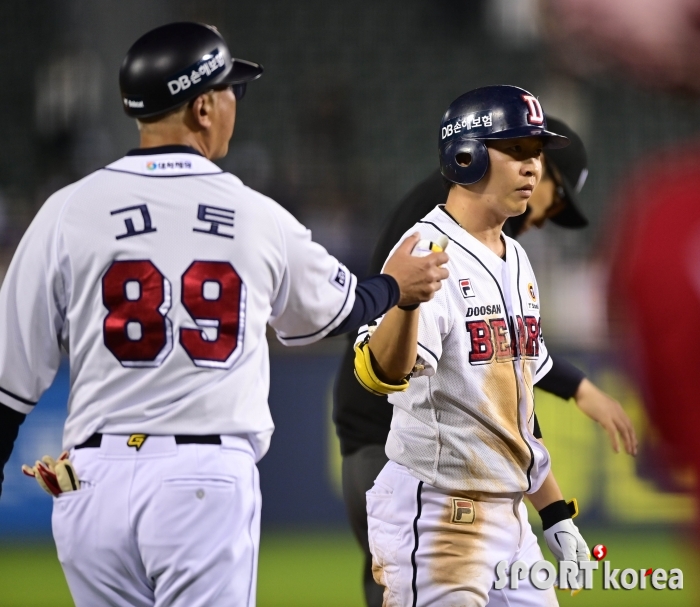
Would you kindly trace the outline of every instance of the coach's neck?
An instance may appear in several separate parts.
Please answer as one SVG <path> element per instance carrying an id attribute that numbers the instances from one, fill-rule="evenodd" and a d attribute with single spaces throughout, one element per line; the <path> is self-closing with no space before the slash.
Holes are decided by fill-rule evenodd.
<path id="1" fill-rule="evenodd" d="M 228 151 L 228 144 L 233 132 L 236 106 L 235 97 L 230 89 L 206 92 L 189 103 L 166 114 L 152 119 L 137 119 L 140 136 L 140 148 L 149 148 L 172 145 L 182 145 L 191 147 L 210 160 L 224 157 Z"/>

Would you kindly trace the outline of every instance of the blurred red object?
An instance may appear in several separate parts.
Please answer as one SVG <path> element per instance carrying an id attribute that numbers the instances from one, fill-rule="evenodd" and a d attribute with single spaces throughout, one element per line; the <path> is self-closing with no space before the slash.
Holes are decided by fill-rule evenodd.
<path id="1" fill-rule="evenodd" d="M 680 469 L 692 468 L 700 480 L 700 141 L 643 159 L 636 174 L 624 182 L 616 209 L 618 218 L 608 229 L 614 240 L 609 287 L 611 334 L 620 337 L 620 353 L 641 388 L 646 409 L 662 443 L 662 448 L 673 466 Z"/>
<path id="2" fill-rule="evenodd" d="M 700 0 L 545 0 L 543 12 L 547 35 L 560 52 L 556 55 L 572 70 L 584 74 L 604 65 L 621 67 L 626 75 L 642 81 L 649 86 L 685 90 L 700 94 Z"/>

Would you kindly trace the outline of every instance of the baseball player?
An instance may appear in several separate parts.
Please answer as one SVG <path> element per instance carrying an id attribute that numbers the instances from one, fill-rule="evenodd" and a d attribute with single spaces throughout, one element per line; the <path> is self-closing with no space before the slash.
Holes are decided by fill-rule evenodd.
<path id="1" fill-rule="evenodd" d="M 386 396 L 377 396 L 363 389 L 353 376 L 354 340 L 349 342 L 338 375 L 334 397 L 334 416 L 343 458 L 342 470 L 343 494 L 352 528 L 365 555 L 362 581 L 368 607 L 379 607 L 382 603 L 382 588 L 375 583 L 372 573 L 372 560 L 367 539 L 366 493 L 387 461 L 384 448 L 390 427 L 392 408 L 387 406 Z M 567 137 L 571 143 L 563 149 L 545 149 L 541 180 L 528 201 L 525 213 L 506 219 L 502 232 L 515 239 L 533 226 L 541 227 L 547 219 L 562 227 L 570 229 L 585 227 L 588 222 L 578 207 L 577 196 L 587 177 L 586 151 L 580 137 L 562 121 L 548 116 L 547 123 L 551 130 Z M 636 436 L 630 420 L 618 402 L 601 391 L 578 369 L 559 356 L 552 354 L 552 369 L 538 382 L 537 387 L 567 400 L 573 397 L 580 409 L 608 432 L 614 450 L 618 450 L 618 432 L 628 454 L 636 453 Z M 445 178 L 438 169 L 409 193 L 397 206 L 380 237 L 370 265 L 370 275 L 380 271 L 385 259 L 402 235 L 439 204 L 445 204 L 448 194 Z M 534 436 L 541 437 L 536 416 Z"/>
<path id="2" fill-rule="evenodd" d="M 394 306 L 429 301 L 447 274 L 445 253 L 418 258 L 409 254 L 419 237 L 409 237 L 387 263 L 383 274 L 360 282 L 311 238 L 309 232 L 273 201 L 252 190 L 210 161 L 225 155 L 245 86 L 263 73 L 259 64 L 232 58 L 225 41 L 214 28 L 194 23 L 173 23 L 148 32 L 129 49 L 119 74 L 124 111 L 138 121 L 142 145 L 121 159 L 54 194 L 42 207 L 19 245 L 0 291 L 0 470 L 9 457 L 20 424 L 55 377 L 63 347 L 70 356 L 71 388 L 63 440 L 65 452 L 57 461 L 47 457 L 23 469 L 55 496 L 52 524 L 58 555 L 76 606 L 254 606 L 261 503 L 256 463 L 267 451 L 273 427 L 268 406 L 269 366 L 265 329 L 268 322 L 285 345 L 300 345 L 359 327 Z"/>
<path id="3" fill-rule="evenodd" d="M 501 232 L 506 219 L 522 214 L 542 175 L 542 149 L 565 147 L 569 139 L 547 129 L 547 122 L 538 100 L 525 90 L 510 86 L 493 86 L 474 90 L 454 100 L 443 117 L 440 132 L 440 163 L 443 176 L 452 183 L 445 206 L 437 206 L 416 224 L 425 239 L 450 242 L 450 278 L 435 299 L 425 305 L 394 308 L 378 321 L 376 327 L 360 330 L 354 368 L 361 385 L 378 394 L 388 394 L 394 411 L 385 451 L 390 459 L 367 494 L 368 528 L 376 581 L 384 587 L 384 606 L 523 605 L 557 605 L 553 589 L 539 589 L 527 575 L 517 589 L 494 587 L 497 563 L 522 561 L 528 568 L 544 558 L 528 522 L 523 498 L 526 494 L 542 517 L 545 539 L 556 558 L 578 571 L 578 562 L 588 558 L 588 551 L 551 472 L 549 453 L 535 436 L 533 386 L 553 367 L 540 328 L 540 302 L 536 279 L 523 248 Z"/>

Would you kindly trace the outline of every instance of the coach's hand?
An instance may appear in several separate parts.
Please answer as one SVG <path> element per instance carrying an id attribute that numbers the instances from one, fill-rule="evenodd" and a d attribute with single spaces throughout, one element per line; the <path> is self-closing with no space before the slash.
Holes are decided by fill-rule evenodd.
<path id="1" fill-rule="evenodd" d="M 433 253 L 423 257 L 412 256 L 411 252 L 422 236 L 418 233 L 414 233 L 403 241 L 385 264 L 383 273 L 390 275 L 397 281 L 400 291 L 400 299 L 397 305 L 408 306 L 430 300 L 441 287 L 441 281 L 449 276 L 448 270 L 442 266 L 448 262 L 449 258 L 445 252 Z"/>
<path id="2" fill-rule="evenodd" d="M 588 417 L 600 424 L 608 434 L 613 450 L 619 454 L 619 446 L 618 433 L 621 438 L 626 452 L 631 455 L 637 455 L 637 438 L 634 428 L 630 419 L 617 401 L 598 388 L 589 380 L 584 378 L 579 386 L 574 397 L 577 405 Z"/>

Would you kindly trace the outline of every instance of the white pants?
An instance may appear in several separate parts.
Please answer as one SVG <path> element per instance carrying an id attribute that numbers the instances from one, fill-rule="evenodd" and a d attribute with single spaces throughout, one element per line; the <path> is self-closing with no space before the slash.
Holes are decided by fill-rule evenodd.
<path id="1" fill-rule="evenodd" d="M 258 474 L 251 447 L 243 438 L 222 437 L 222 445 L 176 444 L 173 437 L 148 436 L 139 451 L 126 445 L 127 436 L 104 435 L 101 447 L 73 450 L 70 456 L 83 486 L 77 491 L 63 494 L 54 501 L 52 524 L 57 549 L 76 607 L 254 607 L 255 602 L 261 502 Z"/>
<path id="2" fill-rule="evenodd" d="M 444 491 L 417 480 L 405 467 L 390 461 L 378 476 L 372 489 L 367 492 L 369 543 L 372 554 L 375 580 L 385 587 L 383 607 L 480 607 L 484 605 L 504 607 L 558 606 L 553 588 L 538 591 L 527 578 L 519 582 L 519 589 L 494 590 L 496 564 L 505 559 L 509 565 L 518 559 L 530 565 L 544 558 L 527 519 L 527 513 L 521 494 L 466 494 Z"/>

